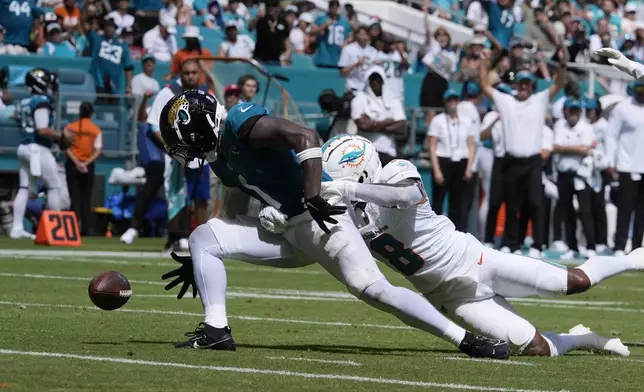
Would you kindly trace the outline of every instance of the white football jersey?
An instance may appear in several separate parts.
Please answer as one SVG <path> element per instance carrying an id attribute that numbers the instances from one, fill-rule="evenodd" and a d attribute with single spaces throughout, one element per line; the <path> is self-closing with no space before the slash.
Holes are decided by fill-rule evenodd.
<path id="1" fill-rule="evenodd" d="M 405 71 L 401 69 L 402 58 L 398 51 L 393 51 L 390 53 L 378 52 L 377 60 L 382 62 L 381 66 L 384 69 L 386 78 L 385 85 L 395 99 L 402 100 L 404 99 L 404 82 L 403 78 Z"/>
<path id="2" fill-rule="evenodd" d="M 429 293 L 435 290 L 441 283 L 451 281 L 467 274 L 474 263 L 468 261 L 468 246 L 471 242 L 469 235 L 456 231 L 454 224 L 445 216 L 437 215 L 431 207 L 429 201 L 404 209 L 380 207 L 373 204 L 367 204 L 364 213 L 357 211 L 358 219 L 368 220 L 368 223 L 362 222 L 361 232 L 374 257 L 406 276 L 413 285 L 422 293 Z M 378 183 L 396 184 L 405 179 L 420 179 L 420 175 L 414 165 L 409 161 L 396 159 L 387 164 L 378 175 Z"/>

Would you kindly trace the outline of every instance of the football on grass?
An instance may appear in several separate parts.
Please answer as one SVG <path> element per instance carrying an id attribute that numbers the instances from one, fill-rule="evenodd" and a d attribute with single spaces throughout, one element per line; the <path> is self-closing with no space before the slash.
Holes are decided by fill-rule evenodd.
<path id="1" fill-rule="evenodd" d="M 117 271 L 107 271 L 95 276 L 90 283 L 88 289 L 88 293 L 91 300 L 98 308 L 105 310 L 114 310 L 119 308 L 126 304 L 131 296 L 132 292 L 130 284 L 126 277 Z"/>

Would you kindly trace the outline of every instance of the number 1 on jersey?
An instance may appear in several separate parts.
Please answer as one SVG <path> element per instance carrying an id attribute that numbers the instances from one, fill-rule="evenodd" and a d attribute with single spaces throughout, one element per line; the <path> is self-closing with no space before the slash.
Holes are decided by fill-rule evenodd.
<path id="1" fill-rule="evenodd" d="M 395 268 L 404 275 L 408 276 L 412 275 L 422 268 L 424 264 L 424 260 L 410 248 L 404 248 L 404 244 L 394 238 L 394 237 L 387 233 L 383 233 L 371 241 L 369 245 L 372 251 L 373 251 L 384 258 Z"/>

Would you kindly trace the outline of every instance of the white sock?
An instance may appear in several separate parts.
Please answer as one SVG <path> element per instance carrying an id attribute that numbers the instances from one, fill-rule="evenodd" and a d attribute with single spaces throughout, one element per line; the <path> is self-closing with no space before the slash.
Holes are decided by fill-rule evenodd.
<path id="1" fill-rule="evenodd" d="M 49 189 L 47 192 L 47 209 L 55 211 L 60 211 L 61 207 L 61 202 L 60 189 L 58 188 L 52 188 L 54 189 Z"/>
<path id="2" fill-rule="evenodd" d="M 24 231 L 24 222 L 23 222 L 28 201 L 28 197 L 29 193 L 27 188 L 20 188 L 17 193 L 14 199 L 13 204 L 13 222 L 12 231 Z"/>
<path id="3" fill-rule="evenodd" d="M 445 317 L 422 296 L 408 289 L 391 285 L 386 279 L 381 279 L 368 287 L 359 298 L 372 306 L 392 314 L 408 325 L 433 334 L 453 343 L 458 347 L 465 336 L 466 331 Z"/>
<path id="4" fill-rule="evenodd" d="M 550 347 L 551 357 L 561 356 L 565 354 L 570 351 L 585 347 L 585 344 L 582 344 L 582 340 L 579 336 L 575 335 L 565 334 L 559 334 L 552 332 L 545 332 L 541 334 L 548 343 Z"/>
<path id="5" fill-rule="evenodd" d="M 228 326 L 226 307 L 226 299 L 227 279 L 225 267 L 221 258 L 221 254 L 220 247 L 210 228 L 205 225 L 201 225 L 190 235 L 190 250 L 192 257 L 195 280 L 204 309 L 205 317 L 205 323 L 216 328 L 222 328 Z"/>
<path id="6" fill-rule="evenodd" d="M 583 271 L 589 278 L 592 286 L 598 284 L 604 280 L 623 272 L 633 269 L 632 263 L 632 259 L 627 256 L 616 257 L 602 256 L 595 256 L 590 258 L 584 263 L 577 268 Z"/>

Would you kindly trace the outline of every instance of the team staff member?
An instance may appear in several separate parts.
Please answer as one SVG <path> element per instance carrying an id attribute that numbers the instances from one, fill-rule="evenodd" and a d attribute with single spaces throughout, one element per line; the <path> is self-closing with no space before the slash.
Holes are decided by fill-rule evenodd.
<path id="1" fill-rule="evenodd" d="M 611 114 L 605 141 L 610 175 L 615 179 L 619 179 L 619 190 L 616 203 L 618 209 L 615 239 L 615 254 L 623 254 L 628 237 L 628 233 L 632 214 L 635 213 L 632 243 L 633 249 L 641 246 L 644 233 L 644 182 L 641 178 L 644 174 L 644 159 L 643 155 L 644 147 L 644 82 L 637 80 L 632 88 L 632 96 L 616 105 Z"/>
<path id="2" fill-rule="evenodd" d="M 81 235 L 88 235 L 91 228 L 91 208 L 92 194 L 95 176 L 95 161 L 100 155 L 103 143 L 101 129 L 92 122 L 92 117 L 95 110 L 90 102 L 83 102 L 80 106 L 80 120 L 70 123 L 66 128 L 66 132 L 74 136 L 74 141 L 70 148 L 66 150 L 67 160 L 65 164 L 66 179 L 71 201 L 71 206 L 79 221 Z"/>
<path id="3" fill-rule="evenodd" d="M 596 253 L 604 253 L 607 249 L 607 222 L 605 192 L 604 191 L 606 178 L 604 170 L 601 174 L 601 181 L 599 189 L 594 189 L 593 196 L 593 210 L 592 214 L 595 226 L 596 248 Z M 594 130 L 596 143 L 595 150 L 606 157 L 605 138 L 607 132 L 608 122 L 602 115 L 602 106 L 598 98 L 593 98 L 586 101 L 584 105 L 586 117 Z"/>
<path id="4" fill-rule="evenodd" d="M 467 218 L 466 209 L 463 204 L 467 201 L 466 191 L 468 182 L 472 177 L 472 168 L 475 151 L 474 135 L 478 132 L 475 121 L 468 117 L 458 115 L 457 108 L 459 101 L 459 95 L 455 90 L 449 89 L 442 95 L 445 103 L 445 112 L 433 117 L 428 130 L 426 141 L 426 147 L 430 152 L 433 170 L 432 197 L 432 203 L 437 213 L 442 213 L 445 196 L 449 193 L 448 216 L 458 231 L 466 231 L 467 225 Z"/>
<path id="5" fill-rule="evenodd" d="M 576 221 L 577 217 L 573 205 L 573 196 L 576 195 L 579 205 L 579 213 L 587 243 L 588 256 L 594 256 L 596 243 L 594 225 L 592 214 L 592 189 L 577 173 L 582 166 L 582 160 L 587 156 L 592 155 L 592 149 L 595 142 L 594 130 L 590 124 L 581 118 L 582 105 L 577 99 L 568 99 L 564 102 L 563 109 L 564 118 L 557 121 L 554 127 L 554 150 L 558 173 L 557 182 L 559 195 L 560 211 L 564 222 L 566 243 L 571 251 L 579 252 L 576 234 Z"/>
<path id="6" fill-rule="evenodd" d="M 506 194 L 526 195 L 530 207 L 534 236 L 534 243 L 529 255 L 533 257 L 539 257 L 543 243 L 543 218 L 544 210 L 542 194 L 542 169 L 543 161 L 541 153 L 544 126 L 549 104 L 563 86 L 565 81 L 565 58 L 561 50 L 559 56 L 560 69 L 554 84 L 549 89 L 533 94 L 535 79 L 530 71 L 519 71 L 516 76 L 517 86 L 517 97 L 500 92 L 491 86 L 488 76 L 488 59 L 481 62 L 480 74 L 482 91 L 495 103 L 503 124 L 506 153 L 504 165 L 504 187 Z M 513 197 L 506 200 L 507 213 L 506 218 L 504 244 L 513 252 L 520 248 L 518 219 L 517 218 L 522 202 L 521 197 Z"/>
<path id="7" fill-rule="evenodd" d="M 358 134 L 370 140 L 375 148 L 383 165 L 387 164 L 397 156 L 396 143 L 396 137 L 405 135 L 406 127 L 406 116 L 400 100 L 393 99 L 385 82 L 386 78 L 384 71 L 381 67 L 374 67 L 366 72 L 366 85 L 363 91 L 358 92 L 351 103 L 351 116 L 357 126 Z"/>
<path id="8" fill-rule="evenodd" d="M 179 80 L 173 82 L 162 89 L 156 96 L 148 116 L 147 122 L 150 127 L 149 139 L 158 145 L 164 151 L 160 130 L 159 121 L 162 109 L 171 98 L 184 91 L 200 87 L 199 82 L 201 71 L 197 59 L 189 59 L 183 62 Z M 131 226 L 120 238 L 122 243 L 131 244 L 137 238 L 149 206 L 164 183 L 165 162 L 155 160 L 146 166 L 146 182 L 137 196 Z M 178 220 L 171 219 L 168 225 L 168 236 L 166 248 L 178 249 L 184 233 L 179 225 Z M 208 87 L 202 86 L 206 91 Z"/>

